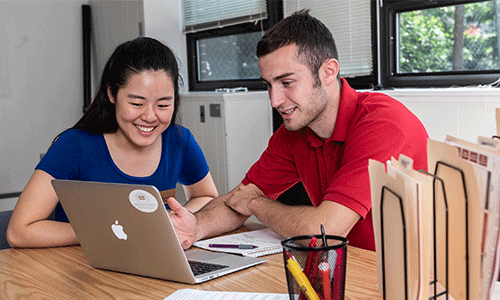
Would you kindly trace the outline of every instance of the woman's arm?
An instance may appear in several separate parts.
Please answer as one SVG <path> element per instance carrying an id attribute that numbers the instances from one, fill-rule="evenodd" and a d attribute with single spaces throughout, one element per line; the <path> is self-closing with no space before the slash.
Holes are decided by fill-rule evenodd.
<path id="1" fill-rule="evenodd" d="M 8 243 L 13 247 L 48 247 L 72 245 L 78 244 L 78 240 L 70 224 L 63 222 L 59 222 L 47 219 L 55 208 L 58 202 L 57 196 L 51 184 L 53 177 L 44 171 L 36 169 L 20 196 L 15 207 L 8 226 L 6 235 Z"/>
<path id="2" fill-rule="evenodd" d="M 199 210 L 214 198 L 218 196 L 218 193 L 214 182 L 209 171 L 208 174 L 201 180 L 194 184 L 188 186 L 184 186 L 184 190 L 187 201 L 184 207 L 193 213 Z"/>

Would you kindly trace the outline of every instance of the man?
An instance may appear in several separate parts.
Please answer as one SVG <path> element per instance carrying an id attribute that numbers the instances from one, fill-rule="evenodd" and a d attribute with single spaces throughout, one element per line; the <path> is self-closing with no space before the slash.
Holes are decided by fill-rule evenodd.
<path id="1" fill-rule="evenodd" d="M 172 219 L 183 247 L 188 249 L 195 241 L 233 230 L 242 225 L 249 216 L 254 215 L 264 224 L 284 237 L 320 233 L 320 225 L 324 225 L 327 234 L 347 236 L 350 244 L 375 251 L 371 209 L 371 201 L 368 168 L 368 159 L 374 159 L 383 162 L 402 153 L 414 159 L 414 169 L 427 169 L 426 144 L 428 135 L 420 121 L 398 101 L 379 93 L 360 93 L 350 88 L 346 81 L 339 77 L 339 62 L 336 48 L 332 35 L 323 23 L 309 15 L 308 11 L 300 11 L 283 20 L 267 31 L 257 46 L 257 53 L 262 80 L 267 86 L 272 107 L 276 108 L 283 118 L 283 125 L 271 138 L 267 149 L 247 173 L 241 184 L 229 193 L 213 200 L 193 216 L 173 199 L 168 199 L 172 212 Z M 312 202 L 312 206 L 289 206 L 273 200 L 298 181 L 302 182 Z"/>

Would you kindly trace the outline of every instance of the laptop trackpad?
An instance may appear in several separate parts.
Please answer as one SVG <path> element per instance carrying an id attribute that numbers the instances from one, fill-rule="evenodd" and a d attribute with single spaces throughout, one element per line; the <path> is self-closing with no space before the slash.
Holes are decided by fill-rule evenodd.
<path id="1" fill-rule="evenodd" d="M 217 260 L 221 258 L 221 257 L 225 257 L 225 255 L 221 255 L 221 253 L 216 253 L 208 251 L 194 249 L 190 249 L 185 251 L 185 254 L 188 260 L 203 261 L 207 262 Z"/>

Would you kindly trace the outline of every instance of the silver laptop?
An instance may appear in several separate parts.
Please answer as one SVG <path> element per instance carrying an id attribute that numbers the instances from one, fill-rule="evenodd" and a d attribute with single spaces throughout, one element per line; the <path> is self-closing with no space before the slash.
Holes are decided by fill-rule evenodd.
<path id="1" fill-rule="evenodd" d="M 230 254 L 195 249 L 183 250 L 180 244 L 159 192 L 154 186 L 60 180 L 52 180 L 52 184 L 74 230 L 89 262 L 93 267 L 191 284 L 199 283 L 265 262 L 267 259 L 246 257 Z"/>

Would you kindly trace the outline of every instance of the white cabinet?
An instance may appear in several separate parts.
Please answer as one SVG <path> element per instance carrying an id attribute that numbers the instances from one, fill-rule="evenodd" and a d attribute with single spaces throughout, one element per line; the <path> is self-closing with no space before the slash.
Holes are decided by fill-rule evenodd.
<path id="1" fill-rule="evenodd" d="M 181 95 L 179 114 L 180 124 L 189 129 L 202 149 L 209 165 L 211 173 L 220 195 L 225 194 L 239 184 L 252 164 L 258 159 L 267 146 L 268 141 L 273 132 L 272 125 L 272 110 L 266 91 L 259 91 L 255 92 L 222 93 L 206 92 L 198 92 Z"/>

